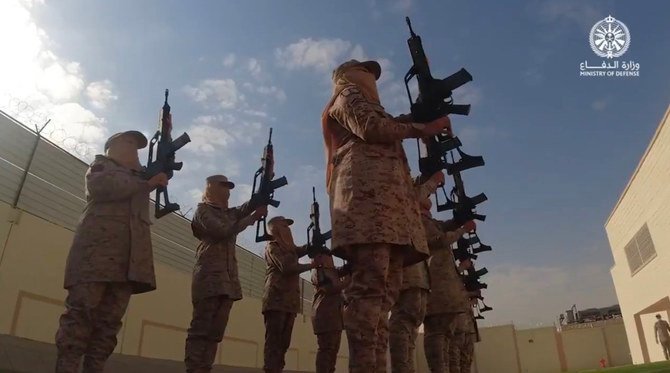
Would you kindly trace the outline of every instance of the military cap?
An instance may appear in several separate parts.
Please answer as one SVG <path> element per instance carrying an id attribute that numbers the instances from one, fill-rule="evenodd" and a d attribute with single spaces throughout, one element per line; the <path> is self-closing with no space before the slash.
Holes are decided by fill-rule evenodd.
<path id="1" fill-rule="evenodd" d="M 371 60 L 362 62 L 352 59 L 341 64 L 334 70 L 332 75 L 332 79 L 335 80 L 341 76 L 345 71 L 353 67 L 359 66 L 364 68 L 375 75 L 375 79 L 378 80 L 381 74 L 381 67 L 379 63 Z"/>
<path id="2" fill-rule="evenodd" d="M 208 183 L 221 183 L 225 184 L 231 189 L 235 188 L 235 184 L 229 181 L 227 177 L 223 175 L 214 175 L 207 177 L 207 179 L 206 179 Z"/>
<path id="3" fill-rule="evenodd" d="M 104 145 L 104 150 L 107 151 L 114 140 L 122 136 L 126 135 L 130 135 L 135 137 L 137 141 L 138 145 L 138 149 L 141 149 L 147 146 L 148 142 L 147 138 L 141 132 L 132 130 L 130 131 L 120 132 L 112 135 L 107 140 Z"/>
<path id="4" fill-rule="evenodd" d="M 268 225 L 270 225 L 271 226 L 280 221 L 286 221 L 289 226 L 293 224 L 294 222 L 292 219 L 286 218 L 283 216 L 275 216 L 268 221 Z"/>

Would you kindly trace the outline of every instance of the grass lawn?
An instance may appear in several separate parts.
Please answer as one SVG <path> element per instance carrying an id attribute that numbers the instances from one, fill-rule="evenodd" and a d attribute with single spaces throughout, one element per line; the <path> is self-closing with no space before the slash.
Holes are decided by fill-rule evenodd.
<path id="1" fill-rule="evenodd" d="M 611 368 L 588 370 L 584 370 L 578 372 L 580 373 L 589 373 L 593 372 L 604 373 L 661 373 L 670 372 L 670 362 L 658 362 L 654 363 L 633 366 L 633 365 Z"/>

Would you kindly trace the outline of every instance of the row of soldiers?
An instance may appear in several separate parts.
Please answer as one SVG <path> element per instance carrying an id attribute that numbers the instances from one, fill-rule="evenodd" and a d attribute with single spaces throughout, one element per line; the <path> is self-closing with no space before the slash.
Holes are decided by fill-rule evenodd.
<path id="1" fill-rule="evenodd" d="M 329 285 L 315 280 L 314 330 L 318 337 L 317 371 L 333 372 L 342 329 L 347 333 L 351 372 L 385 372 L 389 337 L 393 371 L 411 372 L 418 325 L 424 322 L 426 355 L 432 372 L 468 372 L 472 350 L 472 311 L 449 245 L 476 227 L 472 221 L 440 221 L 430 218 L 430 194 L 445 181 L 441 170 L 428 178 L 412 180 L 401 140 L 408 138 L 422 138 L 442 134 L 451 135 L 451 123 L 446 116 L 426 124 L 412 122 L 411 114 L 395 118 L 386 113 L 380 103 L 376 85 L 382 71 L 378 62 L 350 60 L 339 66 L 333 73 L 334 91 L 321 117 L 327 158 L 327 180 L 332 226 L 332 254 L 347 261 L 346 268 L 335 269 L 331 255 L 317 255 L 306 265 L 298 261 L 310 248 L 294 244 L 290 228 L 293 221 L 278 215 L 267 222 L 271 239 L 264 250 L 267 268 L 262 310 L 266 327 L 264 371 L 281 372 L 284 366 L 284 356 L 290 344 L 293 323 L 300 308 L 299 274 L 314 269 L 314 277 L 329 277 Z M 167 187 L 169 176 L 163 172 L 146 179 L 137 152 L 147 146 L 147 139 L 139 131 L 129 131 L 112 135 L 104 145 L 105 154 L 96 156 L 85 176 L 87 204 L 78 225 L 66 265 L 65 284 L 68 294 L 56 338 L 58 353 L 56 373 L 77 372 L 83 356 L 83 372 L 101 372 L 116 345 L 116 338 L 131 295 L 156 289 L 150 233 L 149 196 L 153 190 Z M 234 184 L 221 174 L 208 177 L 202 201 L 193 215 L 192 234 L 199 240 L 192 284 L 193 315 L 186 342 L 185 361 L 187 372 L 210 372 L 219 344 L 222 340 L 233 303 L 242 298 L 235 252 L 237 234 L 267 215 L 267 200 L 253 198 L 237 208 L 227 205 Z M 471 265 L 466 259 L 459 264 L 461 271 Z"/>

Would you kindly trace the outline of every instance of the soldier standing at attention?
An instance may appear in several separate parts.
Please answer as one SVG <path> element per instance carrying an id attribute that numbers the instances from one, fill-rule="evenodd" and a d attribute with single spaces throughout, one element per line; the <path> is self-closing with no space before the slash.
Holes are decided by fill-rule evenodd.
<path id="1" fill-rule="evenodd" d="M 79 371 L 80 361 L 83 355 L 83 373 L 101 373 L 117 342 L 116 336 L 122 325 L 122 318 L 126 311 L 131 295 L 151 291 L 156 289 L 150 231 L 149 195 L 157 186 L 168 186 L 167 174 L 160 173 L 148 180 L 144 180 L 137 150 L 147 146 L 147 138 L 139 131 L 128 131 L 111 136 L 104 145 L 105 155 L 97 155 L 85 175 L 86 206 L 77 226 L 66 264 L 64 286 L 67 290 L 66 309 L 60 318 L 60 324 L 55 339 L 57 351 L 56 373 L 74 373 Z"/>
<path id="2" fill-rule="evenodd" d="M 196 250 L 196 263 L 193 270 L 192 289 L 193 314 L 185 346 L 185 362 L 187 373 L 203 373 L 210 372 L 217 352 L 218 345 L 223 339 L 233 302 L 242 299 L 242 294 L 236 257 L 236 236 L 267 213 L 267 205 L 257 207 L 250 201 L 238 207 L 228 208 L 230 190 L 236 186 L 223 175 L 214 175 L 206 178 L 206 187 L 203 197 L 194 214 L 191 225 L 193 234 L 200 242 Z"/>
<path id="3" fill-rule="evenodd" d="M 461 228 L 452 220 L 442 222 L 431 217 L 431 199 L 424 194 L 421 205 L 422 209 L 422 220 L 431 254 L 429 265 L 429 272 L 431 280 L 431 290 L 428 296 L 426 315 L 424 322 L 424 348 L 427 361 L 431 373 L 443 373 L 456 372 L 449 358 L 449 350 L 452 343 L 457 324 L 457 316 L 470 306 L 463 283 L 457 269 L 451 245 L 455 242 L 464 234 L 475 229 L 475 221 L 468 221 Z"/>
<path id="4" fill-rule="evenodd" d="M 322 113 L 322 125 L 326 154 L 326 183 L 330 201 L 333 253 L 352 264 L 352 284 L 344 291 L 348 302 L 344 312 L 344 323 L 350 350 L 349 371 L 355 373 L 385 372 L 388 341 L 388 313 L 398 297 L 402 281 L 402 267 L 420 262 L 428 257 L 428 250 L 419 216 L 418 204 L 415 198 L 408 163 L 401 143 L 403 139 L 424 137 L 451 132 L 449 119 L 444 117 L 428 124 L 407 122 L 408 116 L 396 120 L 383 110 L 375 83 L 381 74 L 381 66 L 375 61 L 360 62 L 352 59 L 335 68 L 332 77 L 334 87 L 332 96 Z"/>
<path id="5" fill-rule="evenodd" d="M 662 346 L 665 357 L 666 360 L 670 360 L 670 325 L 665 321 L 661 319 L 661 314 L 656 314 L 657 321 L 654 327 L 654 332 L 657 345 L 659 341 Z"/>
<path id="6" fill-rule="evenodd" d="M 403 268 L 402 286 L 398 300 L 392 307 L 389 322 L 389 343 L 392 373 L 411 373 L 415 371 L 415 343 L 418 333 L 418 329 L 424 319 L 430 283 L 427 260 Z M 438 172 L 425 182 L 415 186 L 416 194 L 420 202 L 423 195 L 430 195 L 440 185 L 444 183 L 444 176 L 443 172 Z"/>
<path id="7" fill-rule="evenodd" d="M 301 308 L 300 281 L 300 273 L 317 268 L 317 261 L 307 264 L 299 264 L 299 258 L 307 254 L 306 246 L 298 247 L 294 244 L 290 226 L 294 221 L 277 215 L 268 221 L 269 232 L 272 236 L 265 249 L 266 272 L 264 292 L 262 302 L 262 309 L 265 325 L 264 363 L 263 369 L 267 373 L 281 373 L 285 364 L 285 354 L 290 345 L 294 321 Z"/>
<path id="8" fill-rule="evenodd" d="M 333 373 L 335 370 L 337 355 L 340 346 L 342 330 L 344 329 L 342 316 L 344 303 L 342 292 L 350 283 L 350 279 L 347 275 L 347 268 L 335 268 L 332 256 L 321 253 L 316 260 L 322 263 L 322 267 L 312 271 L 311 281 L 315 288 L 315 292 L 312 304 L 312 324 L 314 333 L 317 337 L 318 348 L 316 358 L 316 373 Z"/>

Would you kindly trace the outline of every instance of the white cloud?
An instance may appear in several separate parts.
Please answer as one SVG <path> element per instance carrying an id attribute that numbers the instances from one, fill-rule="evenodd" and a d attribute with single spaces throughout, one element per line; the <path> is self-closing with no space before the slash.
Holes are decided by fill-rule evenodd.
<path id="1" fill-rule="evenodd" d="M 85 159 L 90 158 L 100 147 L 107 134 L 104 121 L 79 103 L 87 83 L 79 63 L 61 58 L 49 49 L 51 41 L 45 31 L 38 27 L 31 13 L 32 8 L 38 6 L 44 1 L 27 1 L 7 0 L 0 2 L 0 43 L 4 49 L 12 52 L 0 60 L 0 107 L 20 121 L 29 126 L 44 124 L 47 118 L 52 120 L 44 130 L 43 135 L 73 153 Z"/>
<path id="2" fill-rule="evenodd" d="M 471 82 L 470 82 L 454 90 L 452 96 L 454 100 L 454 104 L 469 104 L 474 106 L 480 103 L 482 99 L 482 94 L 480 89 L 475 85 Z"/>
<path id="3" fill-rule="evenodd" d="M 275 50 L 275 55 L 280 66 L 293 70 L 303 68 L 311 68 L 317 71 L 322 72 L 330 71 L 335 68 L 338 63 L 345 62 L 341 59 L 351 51 L 352 43 L 341 39 L 323 39 L 315 40 L 311 38 L 304 38 L 283 48 L 279 48 Z"/>
<path id="4" fill-rule="evenodd" d="M 198 188 L 193 188 L 188 191 L 188 195 L 191 197 L 192 205 L 196 205 L 202 201 L 203 190 Z"/>
<path id="5" fill-rule="evenodd" d="M 229 53 L 223 60 L 223 65 L 226 67 L 231 67 L 235 64 L 236 60 L 236 55 L 233 53 Z"/>
<path id="6" fill-rule="evenodd" d="M 248 115 L 255 116 L 259 117 L 266 118 L 268 117 L 268 113 L 263 111 L 255 110 L 247 109 L 249 110 L 244 110 L 243 112 Z"/>
<path id="7" fill-rule="evenodd" d="M 99 109 L 105 109 L 109 102 L 117 100 L 118 96 L 113 92 L 113 83 L 109 80 L 103 80 L 90 83 L 86 89 L 86 94 L 91 104 L 95 107 Z"/>
<path id="8" fill-rule="evenodd" d="M 205 115 L 195 118 L 192 125 L 187 131 L 192 140 L 190 144 L 184 148 L 202 155 L 217 155 L 222 151 L 226 150 L 235 143 L 251 144 L 262 135 L 263 126 L 260 122 L 245 120 L 231 114 L 223 115 Z"/>
<path id="9" fill-rule="evenodd" d="M 264 95 L 269 95 L 274 96 L 277 100 L 281 102 L 285 101 L 287 97 L 285 93 L 282 89 L 275 86 L 260 86 L 257 88 L 257 92 Z"/>
<path id="10" fill-rule="evenodd" d="M 254 58 L 250 58 L 247 64 L 247 68 L 250 73 L 254 78 L 259 79 L 260 79 L 262 73 L 262 69 L 258 60 Z"/>
<path id="11" fill-rule="evenodd" d="M 184 88 L 184 92 L 195 101 L 202 104 L 206 107 L 218 107 L 224 109 L 233 109 L 240 105 L 246 98 L 238 90 L 235 81 L 231 79 L 208 79 L 202 81 L 195 87 L 189 85 Z"/>

